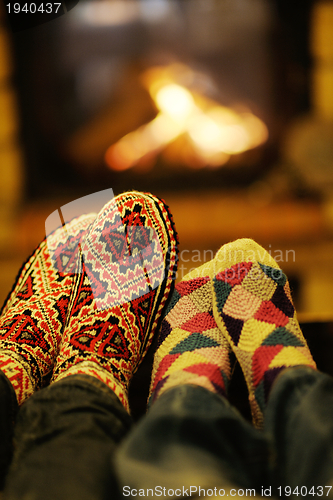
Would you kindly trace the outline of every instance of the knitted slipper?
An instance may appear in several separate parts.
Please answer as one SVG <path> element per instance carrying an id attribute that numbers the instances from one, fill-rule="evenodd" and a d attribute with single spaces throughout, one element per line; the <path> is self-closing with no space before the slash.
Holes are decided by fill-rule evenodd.
<path id="1" fill-rule="evenodd" d="M 183 384 L 192 384 L 204 387 L 213 392 L 226 396 L 228 382 L 230 378 L 230 361 L 229 356 L 230 348 L 227 341 L 217 326 L 212 314 L 212 296 L 210 278 L 212 261 L 194 270 L 184 277 L 182 281 L 177 284 L 164 318 L 158 340 L 158 346 L 154 359 L 149 401 L 149 405 L 165 391 L 172 387 Z"/>
<path id="2" fill-rule="evenodd" d="M 286 277 L 269 253 L 251 239 L 241 239 L 220 248 L 213 261 L 215 265 L 211 267 L 212 275 L 213 311 L 216 322 L 230 344 L 242 368 L 248 388 L 253 421 L 255 427 L 261 427 L 263 423 L 263 414 L 272 385 L 278 374 L 286 368 L 298 365 L 306 365 L 317 368 L 300 328 L 292 301 L 289 285 Z"/>
<path id="3" fill-rule="evenodd" d="M 1 311 L 0 324 L 0 367 L 12 384 L 19 404 L 23 403 L 34 391 L 42 387 L 43 381 L 52 370 L 66 319 L 66 315 L 73 285 L 74 270 L 77 265 L 79 253 L 77 249 L 80 242 L 92 222 L 96 218 L 96 214 L 90 214 L 76 218 L 50 235 L 41 243 L 22 267 L 15 283 Z"/>
<path id="4" fill-rule="evenodd" d="M 177 235 L 167 206 L 153 195 L 131 192 L 117 196 L 102 209 L 82 246 L 83 262 L 83 273 L 78 274 L 61 347 L 54 371 L 53 382 L 73 374 L 83 373 L 96 377 L 107 384 L 119 398 L 127 410 L 129 410 L 127 393 L 130 380 L 147 351 L 161 318 L 174 283 L 177 260 Z"/>

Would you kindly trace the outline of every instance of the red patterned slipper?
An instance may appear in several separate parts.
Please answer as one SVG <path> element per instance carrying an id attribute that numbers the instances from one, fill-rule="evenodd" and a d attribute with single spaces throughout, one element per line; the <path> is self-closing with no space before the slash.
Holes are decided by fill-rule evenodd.
<path id="1" fill-rule="evenodd" d="M 262 427 L 264 418 L 263 414 L 272 385 L 279 374 L 286 368 L 301 365 L 317 368 L 300 328 L 292 301 L 288 280 L 271 255 L 251 239 L 240 239 L 221 248 L 214 258 L 211 277 L 214 317 L 220 329 L 232 348 L 242 368 L 248 388 L 253 421 L 255 427 Z"/>
<path id="2" fill-rule="evenodd" d="M 96 219 L 96 214 L 89 214 L 76 218 L 50 235 L 41 243 L 22 267 L 13 288 L 2 309 L 0 320 L 0 368 L 11 382 L 15 391 L 19 405 L 23 403 L 34 391 L 42 387 L 43 381 L 52 371 L 55 358 L 57 353 L 66 319 L 67 310 L 74 282 L 74 272 L 79 260 L 78 246 L 91 224 Z"/>
<path id="3" fill-rule="evenodd" d="M 149 348 L 173 287 L 177 263 L 177 236 L 171 216 L 165 203 L 152 195 L 135 192 L 130 192 L 118 196 L 109 202 L 100 212 L 82 246 L 82 260 L 83 272 L 78 274 L 61 347 L 54 371 L 53 381 L 57 381 L 69 375 L 82 373 L 94 376 L 106 383 L 117 395 L 127 410 L 129 410 L 127 395 L 128 386 L 132 376 Z"/>
<path id="4" fill-rule="evenodd" d="M 155 353 L 150 391 L 149 404 L 153 403 L 164 391 L 176 386 L 186 384 L 199 385 L 213 392 L 226 397 L 228 384 L 231 376 L 230 361 L 230 348 L 226 339 L 219 329 L 213 317 L 212 306 L 212 295 L 210 279 L 212 260 L 202 266 L 192 271 L 177 284 L 163 321 L 158 341 L 158 347 Z"/>

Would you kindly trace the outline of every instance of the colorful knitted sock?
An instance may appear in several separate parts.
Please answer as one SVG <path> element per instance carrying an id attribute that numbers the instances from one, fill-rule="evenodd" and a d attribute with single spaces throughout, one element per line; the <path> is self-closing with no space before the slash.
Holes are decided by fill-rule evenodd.
<path id="1" fill-rule="evenodd" d="M 134 192 L 118 195 L 102 209 L 82 246 L 83 262 L 83 274 L 78 274 L 61 347 L 54 372 L 53 383 L 67 376 L 80 373 L 91 375 L 106 383 L 117 395 L 127 410 L 129 410 L 127 393 L 130 380 L 147 351 L 161 318 L 174 283 L 177 260 L 177 235 L 167 206 L 153 195 Z"/>
<path id="2" fill-rule="evenodd" d="M 286 277 L 270 254 L 251 239 L 240 239 L 221 248 L 215 256 L 211 270 L 214 317 L 220 329 L 230 344 L 242 368 L 248 388 L 254 426 L 261 427 L 263 423 L 263 413 L 271 387 L 278 374 L 286 368 L 298 365 L 306 365 L 317 368 L 300 328 L 292 301 L 289 285 Z"/>
<path id="3" fill-rule="evenodd" d="M 73 286 L 74 271 L 79 259 L 78 245 L 86 233 L 88 228 L 95 218 L 97 214 L 88 214 L 75 219 L 58 229 L 41 243 L 22 267 L 13 288 L 2 309 L 0 320 L 0 367 L 12 384 L 19 404 L 23 403 L 34 391 L 42 387 L 44 380 L 52 370 L 66 319 L 67 310 Z"/>
<path id="4" fill-rule="evenodd" d="M 212 296 L 210 278 L 212 261 L 187 274 L 182 281 L 177 284 L 164 318 L 158 340 L 158 347 L 154 358 L 149 401 L 149 405 L 165 391 L 169 388 L 183 384 L 193 384 L 202 386 L 213 392 L 226 396 L 228 382 L 230 378 L 230 361 L 229 357 L 230 347 L 217 326 L 212 314 Z"/>

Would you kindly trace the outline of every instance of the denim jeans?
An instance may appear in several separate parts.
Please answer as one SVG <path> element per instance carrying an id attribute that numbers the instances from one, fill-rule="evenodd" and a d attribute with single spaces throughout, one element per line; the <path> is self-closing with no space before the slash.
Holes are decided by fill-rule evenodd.
<path id="1" fill-rule="evenodd" d="M 18 407 L 15 393 L 12 386 L 1 370 L 0 371 L 0 492 L 3 488 L 6 475 L 12 459 L 13 451 L 12 440 L 13 442 L 13 433 Z"/>
<path id="2" fill-rule="evenodd" d="M 191 497 L 224 495 L 233 496 L 238 491 L 240 496 L 256 495 L 298 498 L 302 496 L 308 498 L 326 497 L 333 480 L 333 378 L 304 366 L 287 370 L 280 375 L 273 386 L 265 416 L 265 427 L 263 431 L 256 430 L 223 398 L 199 386 L 183 385 L 164 392 L 138 424 L 132 425 L 131 419 L 111 390 L 99 381 L 84 375 L 71 376 L 36 393 L 20 408 L 15 429 L 15 453 L 7 478 L 3 499 L 10 500 L 101 500 L 134 496 Z"/>
<path id="3" fill-rule="evenodd" d="M 14 439 L 14 457 L 7 478 L 3 495 L 3 499 L 50 500 L 105 500 L 117 497 L 118 488 L 115 476 L 113 462 L 116 448 L 131 426 L 131 419 L 119 400 L 105 384 L 94 378 L 87 375 L 76 375 L 67 378 L 37 392 L 22 405 L 17 417 Z"/>
<path id="4" fill-rule="evenodd" d="M 185 385 L 169 390 L 158 399 L 148 414 L 127 437 L 117 452 L 117 474 L 125 496 L 130 490 L 151 489 L 161 485 L 172 490 L 198 496 L 200 486 L 202 491 L 223 489 L 230 496 L 240 488 L 241 497 L 254 488 L 257 495 L 264 494 L 278 497 L 287 496 L 291 498 L 327 496 L 332 497 L 333 489 L 333 379 L 329 376 L 306 367 L 287 369 L 276 381 L 272 389 L 265 416 L 265 427 L 263 431 L 256 430 L 223 398 L 200 387 Z"/>

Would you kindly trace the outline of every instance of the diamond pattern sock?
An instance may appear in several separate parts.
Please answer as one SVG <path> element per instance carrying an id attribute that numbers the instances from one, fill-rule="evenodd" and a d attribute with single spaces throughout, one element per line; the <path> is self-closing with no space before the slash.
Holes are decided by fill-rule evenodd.
<path id="1" fill-rule="evenodd" d="M 154 358 L 149 403 L 150 404 L 165 391 L 172 387 L 183 384 L 192 384 L 204 387 L 213 392 L 226 396 L 228 382 L 230 375 L 229 345 L 217 326 L 212 314 L 212 296 L 210 278 L 209 278 L 212 261 L 189 273 L 182 281 L 177 284 L 164 318 L 158 340 L 158 347 Z"/>
<path id="2" fill-rule="evenodd" d="M 161 318 L 174 284 L 174 278 L 177 262 L 177 235 L 167 206 L 162 201 L 150 194 L 130 192 L 118 196 L 106 205 L 99 214 L 82 246 L 83 273 L 78 274 L 61 347 L 57 360 L 52 381 L 56 382 L 67 376 L 82 373 L 96 377 L 108 385 L 119 398 L 128 411 L 128 387 L 133 374 L 136 370 L 148 349 Z"/>
<path id="3" fill-rule="evenodd" d="M 263 423 L 263 414 L 271 387 L 278 374 L 286 368 L 298 365 L 307 365 L 316 369 L 316 366 L 300 328 L 292 301 L 289 285 L 286 277 L 269 253 L 251 239 L 242 239 L 223 246 L 215 256 L 211 270 L 214 317 L 220 329 L 230 344 L 242 368 L 248 388 L 253 421 L 255 427 L 261 427 Z"/>
<path id="4" fill-rule="evenodd" d="M 12 384 L 19 404 L 23 403 L 34 391 L 42 387 L 44 379 L 52 370 L 66 319 L 67 310 L 73 286 L 74 271 L 78 261 L 78 245 L 86 233 L 88 228 L 95 218 L 97 214 L 88 214 L 73 220 L 57 230 L 41 243 L 22 267 L 13 288 L 2 309 L 0 320 L 0 367 Z"/>

